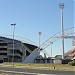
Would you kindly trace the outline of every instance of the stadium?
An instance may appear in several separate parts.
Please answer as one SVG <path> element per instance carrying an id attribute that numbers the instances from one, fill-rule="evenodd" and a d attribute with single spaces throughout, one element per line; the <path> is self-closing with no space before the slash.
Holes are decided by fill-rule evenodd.
<path id="1" fill-rule="evenodd" d="M 17 41 L 15 37 L 15 39 L 11 39 L 9 36 L 9 38 L 1 36 L 0 37 L 0 60 L 2 60 L 4 62 L 14 62 L 12 61 L 17 62 L 32 63 L 36 62 L 37 64 L 36 60 L 37 61 L 41 59 L 37 57 L 41 56 L 40 55 L 41 48 L 43 50 L 50 45 L 61 38 L 63 38 L 61 36 L 61 32 L 58 33 L 54 35 L 48 39 L 43 43 L 42 43 L 39 48 L 38 46 L 28 43 L 27 41 L 27 43 L 23 41 L 18 40 L 17 38 Z M 73 39 L 75 40 L 75 36 L 73 36 L 71 35 L 75 33 L 74 31 L 74 27 L 64 30 L 64 35 L 65 33 L 64 39 L 68 38 Z M 70 59 L 70 60 L 74 58 L 75 56 L 75 48 L 73 49 L 71 50 L 66 53 L 62 54 L 64 55 L 64 59 Z M 59 56 L 55 55 L 57 56 L 53 58 L 53 60 L 54 62 L 56 59 L 56 63 L 58 63 L 59 60 L 61 64 L 62 59 L 62 56 L 58 55 Z M 52 58 L 47 58 L 49 59 L 45 58 L 46 59 L 40 58 L 44 61 L 46 61 L 46 63 L 51 62 Z M 75 47 L 75 41 L 73 41 L 73 46 Z"/>
<path id="2" fill-rule="evenodd" d="M 13 48 L 13 39 L 5 37 L 0 36 L 0 60 L 3 60 L 3 62 L 14 62 L 12 61 L 17 62 L 29 62 L 27 61 L 32 62 L 34 62 L 31 60 L 34 59 L 35 56 L 35 59 L 37 55 L 38 57 L 39 52 L 36 50 L 34 50 L 38 48 L 38 47 L 34 45 L 26 43 L 21 42 L 23 41 L 15 40 L 14 38 L 14 51 Z M 34 56 L 33 54 L 34 52 Z M 32 59 L 31 59 L 31 58 L 32 58 Z"/>

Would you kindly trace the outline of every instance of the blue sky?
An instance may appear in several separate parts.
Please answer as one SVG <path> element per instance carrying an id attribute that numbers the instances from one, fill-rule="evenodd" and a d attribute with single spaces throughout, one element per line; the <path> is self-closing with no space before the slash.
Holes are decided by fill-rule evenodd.
<path id="1" fill-rule="evenodd" d="M 38 44 L 38 33 L 39 31 L 42 32 L 41 39 L 41 43 L 42 43 L 50 37 L 55 34 L 59 32 L 60 32 L 61 28 L 60 21 L 60 14 L 59 3 L 64 3 L 65 7 L 64 8 L 64 28 L 66 29 L 72 27 L 74 27 L 75 23 L 74 25 L 74 8 L 75 10 L 74 5 L 74 0 L 0 0 L 0 35 L 12 35 L 13 26 L 12 28 L 11 23 L 16 23 L 15 34 L 15 35 L 23 37 L 31 40 Z M 53 55 L 60 54 L 62 54 L 61 44 L 61 40 L 58 41 L 53 44 Z M 72 43 L 71 41 L 73 40 L 65 40 L 65 51 L 72 48 Z M 45 50 L 50 57 L 50 46 L 43 51 L 44 52 Z M 67 43 L 68 41 L 69 43 L 69 44 Z"/>

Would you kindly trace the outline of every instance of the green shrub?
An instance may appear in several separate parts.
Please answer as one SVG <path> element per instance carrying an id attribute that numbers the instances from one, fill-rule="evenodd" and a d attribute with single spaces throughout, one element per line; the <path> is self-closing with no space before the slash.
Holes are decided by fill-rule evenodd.
<path id="1" fill-rule="evenodd" d="M 72 61 L 68 63 L 68 64 L 72 66 L 75 66 L 75 60 Z"/>

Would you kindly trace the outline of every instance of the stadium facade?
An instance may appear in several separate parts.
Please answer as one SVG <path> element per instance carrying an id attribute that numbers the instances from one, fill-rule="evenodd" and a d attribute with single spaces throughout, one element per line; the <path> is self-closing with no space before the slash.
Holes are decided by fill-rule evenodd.
<path id="1" fill-rule="evenodd" d="M 37 47 L 37 46 L 26 43 L 24 43 L 18 40 L 14 40 L 14 62 L 24 62 L 26 58 L 28 61 L 27 57 L 31 56 L 30 57 L 33 55 L 30 56 L 30 55 Z M 5 62 L 12 62 L 13 60 L 13 39 L 12 39 L 5 37 L 0 36 L 0 60 L 3 60 Z M 35 53 L 35 55 L 36 55 L 36 54 Z M 35 56 L 34 55 L 34 57 L 35 57 Z"/>

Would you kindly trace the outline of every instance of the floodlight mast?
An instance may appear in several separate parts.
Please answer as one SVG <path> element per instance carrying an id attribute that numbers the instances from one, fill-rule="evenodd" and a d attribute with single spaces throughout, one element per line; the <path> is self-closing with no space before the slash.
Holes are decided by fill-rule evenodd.
<path id="1" fill-rule="evenodd" d="M 15 27 L 16 24 L 15 23 L 10 25 L 14 26 L 13 27 L 13 62 L 12 60 L 13 64 L 13 68 L 14 66 L 14 39 Z"/>
<path id="2" fill-rule="evenodd" d="M 59 6 L 59 7 L 61 10 L 61 31 L 62 43 L 63 54 L 62 59 L 64 59 L 64 33 L 63 20 L 63 15 L 64 3 L 60 3 Z"/>

